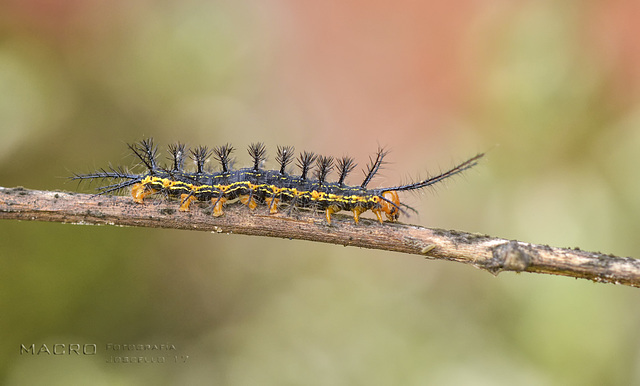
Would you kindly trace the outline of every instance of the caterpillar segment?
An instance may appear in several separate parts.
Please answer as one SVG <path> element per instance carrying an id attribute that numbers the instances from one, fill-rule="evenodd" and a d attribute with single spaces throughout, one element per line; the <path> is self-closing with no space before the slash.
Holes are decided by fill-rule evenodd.
<path id="1" fill-rule="evenodd" d="M 391 187 L 371 189 L 367 187 L 384 164 L 387 151 L 381 148 L 371 157 L 364 173 L 364 181 L 358 186 L 351 186 L 346 183 L 347 176 L 355 169 L 356 164 L 350 156 L 337 159 L 305 151 L 296 157 L 292 146 L 278 146 L 275 159 L 279 167 L 274 170 L 262 169 L 266 159 L 266 147 L 261 143 L 252 143 L 247 150 L 251 158 L 251 167 L 234 169 L 232 154 L 235 150 L 229 143 L 212 149 L 202 146 L 190 150 L 180 143 L 168 146 L 170 163 L 167 167 L 158 165 L 158 149 L 151 138 L 128 146 L 147 170 L 136 175 L 123 168 L 108 168 L 89 174 L 77 174 L 70 178 L 78 181 L 111 180 L 115 183 L 97 188 L 97 195 L 117 192 L 130 187 L 134 202 L 142 204 L 146 197 L 157 194 L 180 200 L 179 211 L 189 211 L 193 202 L 210 202 L 212 206 L 212 215 L 218 217 L 224 215 L 224 206 L 237 201 L 253 210 L 262 205 L 266 205 L 270 214 L 277 214 L 282 207 L 288 207 L 289 214 L 295 209 L 308 209 L 324 213 L 327 223 L 331 224 L 332 215 L 342 211 L 350 211 L 357 225 L 362 215 L 370 209 L 380 223 L 397 221 L 401 214 L 416 210 L 400 201 L 399 192 L 420 190 L 461 173 L 477 164 L 484 154 L 479 154 L 445 172 L 413 183 Z M 183 165 L 187 153 L 195 165 L 195 171 L 187 171 Z M 215 159 L 220 167 L 220 171 L 207 170 L 209 158 Z M 293 163 L 301 170 L 299 175 L 291 173 L 288 169 Z M 338 177 L 336 182 L 330 182 L 327 177 L 335 169 Z"/>

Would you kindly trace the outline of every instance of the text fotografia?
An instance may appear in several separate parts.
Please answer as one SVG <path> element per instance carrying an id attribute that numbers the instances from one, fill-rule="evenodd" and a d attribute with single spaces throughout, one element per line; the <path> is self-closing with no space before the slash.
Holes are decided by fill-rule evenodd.
<path id="1" fill-rule="evenodd" d="M 106 351 L 167 351 L 176 350 L 175 345 L 167 343 L 168 344 L 120 344 L 106 343 Z"/>

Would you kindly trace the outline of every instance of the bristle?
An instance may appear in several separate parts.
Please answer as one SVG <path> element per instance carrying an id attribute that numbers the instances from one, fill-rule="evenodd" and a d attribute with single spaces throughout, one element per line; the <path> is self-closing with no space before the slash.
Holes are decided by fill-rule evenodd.
<path id="1" fill-rule="evenodd" d="M 204 165 L 205 163 L 211 155 L 212 151 L 207 148 L 209 147 L 204 146 L 200 146 L 195 149 L 191 149 L 191 156 L 192 160 L 196 163 L 197 169 L 197 173 L 204 173 Z"/>
<path id="2" fill-rule="evenodd" d="M 344 156 L 343 158 L 339 159 L 337 165 L 337 169 L 339 176 L 338 182 L 340 186 L 343 186 L 346 176 L 357 166 L 352 157 Z"/>
<path id="3" fill-rule="evenodd" d="M 383 158 L 389 153 L 382 148 L 379 148 L 377 152 L 375 160 L 370 157 L 370 161 L 367 172 L 365 174 L 365 178 L 362 184 L 361 183 L 361 188 L 365 189 L 377 172 L 383 163 Z"/>
<path id="4" fill-rule="evenodd" d="M 475 156 L 443 173 L 415 183 L 404 185 L 388 188 L 381 188 L 376 190 L 381 191 L 407 191 L 419 189 L 433 185 L 455 175 L 459 174 L 472 167 L 478 165 L 478 160 L 484 156 L 484 153 L 480 153 Z"/>
<path id="5" fill-rule="evenodd" d="M 266 159 L 266 149 L 264 143 L 253 143 L 249 146 L 248 150 L 253 162 L 253 170 L 256 171 L 260 170 L 260 166 Z"/>
<path id="6" fill-rule="evenodd" d="M 157 164 L 156 160 L 157 156 L 157 146 L 155 146 L 153 142 L 153 138 L 149 138 L 134 144 L 128 144 L 128 146 L 141 161 L 150 171 L 157 169 Z"/>
<path id="7" fill-rule="evenodd" d="M 305 151 L 300 154 L 297 160 L 297 164 L 301 171 L 301 179 L 306 181 L 308 172 L 311 170 L 313 162 L 315 161 L 317 156 L 312 152 Z"/>
<path id="8" fill-rule="evenodd" d="M 89 174 L 74 174 L 69 180 L 77 180 L 80 182 L 87 180 L 90 182 L 97 179 L 103 180 L 107 179 L 126 180 L 113 184 L 95 188 L 98 192 L 95 194 L 101 195 L 121 190 L 126 187 L 133 185 L 141 180 L 140 176 L 131 174 L 123 167 L 117 167 L 109 166 L 108 169 L 101 168 L 100 170 Z"/>
<path id="9" fill-rule="evenodd" d="M 328 174 L 330 173 L 333 168 L 333 164 L 334 160 L 333 157 L 329 156 L 325 157 L 326 156 L 318 156 L 316 164 L 318 169 L 316 171 L 316 178 L 320 184 L 324 183 Z"/>
<path id="10" fill-rule="evenodd" d="M 93 173 L 87 174 L 74 174 L 69 180 L 82 180 L 105 179 L 134 179 L 138 177 L 137 175 L 133 175 L 128 173 L 122 166 L 115 168 L 113 166 L 109 166 L 108 170 L 103 168 Z"/>
<path id="11" fill-rule="evenodd" d="M 213 148 L 214 158 L 221 164 L 221 168 L 223 173 L 228 173 L 231 169 L 231 160 L 230 156 L 234 149 L 230 144 L 225 144 L 225 145 Z"/>
<path id="12" fill-rule="evenodd" d="M 294 157 L 294 146 L 278 146 L 277 149 L 276 160 L 280 166 L 280 175 L 285 174 L 285 170 L 288 165 L 293 161 Z"/>
<path id="13" fill-rule="evenodd" d="M 171 156 L 170 160 L 172 160 L 172 171 L 182 171 L 184 166 L 185 145 L 179 142 L 178 143 L 169 145 L 168 150 Z"/>

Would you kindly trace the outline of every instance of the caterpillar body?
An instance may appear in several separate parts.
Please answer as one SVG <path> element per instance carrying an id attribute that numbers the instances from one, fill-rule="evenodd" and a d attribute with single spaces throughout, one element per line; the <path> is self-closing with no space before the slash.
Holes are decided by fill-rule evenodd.
<path id="1" fill-rule="evenodd" d="M 418 190 L 435 184 L 475 166 L 484 155 L 480 153 L 449 170 L 424 180 L 408 184 L 390 187 L 369 189 L 368 185 L 381 167 L 388 152 L 380 147 L 367 166 L 364 180 L 358 187 L 345 184 L 346 177 L 357 166 L 352 157 L 336 159 L 304 151 L 295 159 L 293 146 L 278 146 L 276 157 L 280 169 L 270 170 L 261 167 L 266 159 L 266 149 L 263 143 L 253 143 L 247 148 L 253 164 L 249 167 L 234 170 L 232 155 L 234 148 L 228 144 L 209 149 L 203 146 L 188 150 L 184 144 L 178 143 L 168 147 L 170 164 L 161 166 L 158 162 L 158 149 L 151 138 L 127 146 L 147 170 L 137 175 L 122 167 L 111 167 L 88 174 L 76 174 L 70 178 L 74 180 L 110 180 L 115 182 L 97 188 L 97 195 L 112 193 L 131 187 L 131 194 L 135 202 L 142 203 L 147 196 L 159 194 L 180 200 L 179 211 L 188 211 L 192 201 L 212 202 L 212 216 L 221 216 L 225 205 L 238 201 L 253 210 L 259 205 L 267 205 L 270 214 L 278 213 L 279 208 L 288 207 L 289 215 L 294 208 L 301 208 L 324 212 L 327 222 L 331 224 L 331 215 L 340 211 L 352 211 L 356 225 L 362 213 L 371 210 L 382 224 L 384 215 L 388 221 L 396 222 L 401 213 L 414 209 L 400 202 L 398 192 Z M 220 171 L 205 170 L 205 163 L 213 156 L 220 165 Z M 184 166 L 187 155 L 195 162 L 195 171 L 187 171 Z M 330 182 L 326 178 L 335 167 L 338 175 L 338 181 Z M 287 170 L 295 160 L 301 174 L 292 174 Z"/>

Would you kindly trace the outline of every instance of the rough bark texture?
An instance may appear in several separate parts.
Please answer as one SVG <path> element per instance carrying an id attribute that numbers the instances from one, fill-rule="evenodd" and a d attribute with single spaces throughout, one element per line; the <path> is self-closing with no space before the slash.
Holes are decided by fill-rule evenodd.
<path id="1" fill-rule="evenodd" d="M 241 205 L 228 205 L 222 217 L 213 217 L 209 208 L 194 205 L 191 212 L 179 212 L 177 202 L 150 200 L 145 205 L 135 204 L 130 197 L 112 196 L 97 196 L 75 193 L 30 190 L 23 188 L 0 188 L 0 219 L 48 221 L 79 224 L 99 224 L 180 229 L 298 239 L 350 246 L 386 250 L 421 255 L 427 258 L 455 261 L 468 264 L 495 274 L 506 271 L 544 273 L 640 287 L 640 260 L 584 251 L 576 249 L 565 249 L 492 237 L 487 235 L 423 227 L 398 223 L 381 223 L 363 218 L 357 226 L 349 215 L 334 215 L 331 225 L 327 224 L 323 216 L 303 211 L 291 216 L 285 214 L 269 215 L 263 207 L 252 211 Z"/>

